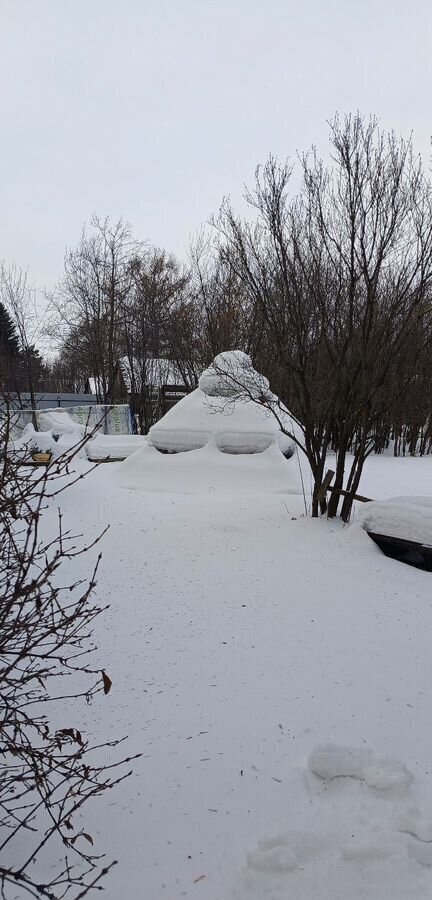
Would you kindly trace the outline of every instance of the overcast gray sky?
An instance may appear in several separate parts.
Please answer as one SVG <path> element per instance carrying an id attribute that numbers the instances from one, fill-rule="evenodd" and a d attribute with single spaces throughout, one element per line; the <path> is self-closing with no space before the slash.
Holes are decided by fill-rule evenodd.
<path id="1" fill-rule="evenodd" d="M 414 137 L 414 144 L 429 165 L 431 131 L 432 0 L 219 0 L 0 0 L 0 258 L 27 267 L 38 288 L 52 287 L 61 273 L 65 247 L 77 244 L 83 223 L 93 214 L 123 216 L 132 224 L 136 236 L 185 256 L 190 238 L 229 193 L 236 204 L 241 197 L 243 183 L 251 180 L 255 166 L 271 152 L 284 158 L 315 143 L 324 154 L 327 147 L 327 120 L 335 111 L 376 113 L 384 126 Z"/>

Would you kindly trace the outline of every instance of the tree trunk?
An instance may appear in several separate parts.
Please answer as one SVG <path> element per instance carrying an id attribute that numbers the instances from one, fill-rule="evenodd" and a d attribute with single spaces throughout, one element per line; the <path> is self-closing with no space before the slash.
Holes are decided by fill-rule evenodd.
<path id="1" fill-rule="evenodd" d="M 343 488 L 344 475 L 345 471 L 346 451 L 346 446 L 342 446 L 337 450 L 336 468 L 334 485 L 334 488 L 341 489 Z M 334 518 L 337 514 L 340 497 L 339 493 L 333 492 L 330 497 L 328 504 L 327 514 L 328 518 Z"/>
<path id="2" fill-rule="evenodd" d="M 344 498 L 341 511 L 341 518 L 346 524 L 349 520 L 351 515 L 354 496 L 357 492 L 366 458 L 366 454 L 363 449 L 353 462 L 348 483 L 349 496 Z"/>

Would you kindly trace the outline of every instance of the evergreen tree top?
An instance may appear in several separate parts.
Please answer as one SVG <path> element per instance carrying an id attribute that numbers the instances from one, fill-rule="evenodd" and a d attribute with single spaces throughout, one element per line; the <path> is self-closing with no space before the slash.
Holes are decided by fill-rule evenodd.
<path id="1" fill-rule="evenodd" d="M 0 302 L 0 354 L 15 357 L 20 354 L 20 345 L 19 340 L 15 326 L 11 317 L 3 303 Z"/>

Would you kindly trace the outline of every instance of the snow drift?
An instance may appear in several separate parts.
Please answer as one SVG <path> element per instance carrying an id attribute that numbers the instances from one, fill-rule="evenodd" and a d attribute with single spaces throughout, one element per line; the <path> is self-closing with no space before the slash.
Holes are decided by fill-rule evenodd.
<path id="1" fill-rule="evenodd" d="M 222 452 L 212 441 L 205 446 L 187 453 L 169 454 L 162 454 L 155 447 L 145 446 L 119 465 L 113 476 L 117 486 L 151 492 L 186 493 L 208 493 L 214 491 L 225 492 L 230 494 L 285 493 L 299 494 L 301 490 L 297 464 L 287 461 L 274 443 L 262 452 L 248 455 L 235 455 Z"/>

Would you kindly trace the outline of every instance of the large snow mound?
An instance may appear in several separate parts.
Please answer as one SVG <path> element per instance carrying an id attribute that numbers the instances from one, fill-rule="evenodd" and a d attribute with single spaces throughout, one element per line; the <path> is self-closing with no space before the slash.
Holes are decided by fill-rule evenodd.
<path id="1" fill-rule="evenodd" d="M 214 491 L 231 494 L 284 493 L 299 494 L 301 490 L 299 482 L 298 467 L 286 461 L 274 443 L 261 453 L 242 456 L 233 455 L 221 452 L 212 442 L 205 447 L 181 454 L 162 454 L 152 446 L 146 446 L 139 450 L 118 466 L 114 474 L 115 483 L 120 487 L 151 492 L 184 493 L 210 493 Z"/>
<path id="2" fill-rule="evenodd" d="M 432 548 L 432 497 L 397 497 L 384 501 L 375 501 L 367 505 L 366 509 L 360 513 L 362 526 L 366 531 L 391 537 L 417 542 Z"/>
<path id="3" fill-rule="evenodd" d="M 161 450 L 179 452 L 203 448 L 212 437 L 220 451 L 227 453 L 260 453 L 277 441 L 282 452 L 288 456 L 294 452 L 293 442 L 280 431 L 276 418 L 271 412 L 253 401 L 238 399 L 232 400 L 209 396 L 198 387 L 168 411 L 165 416 L 150 429 L 148 437 L 149 444 Z"/>

